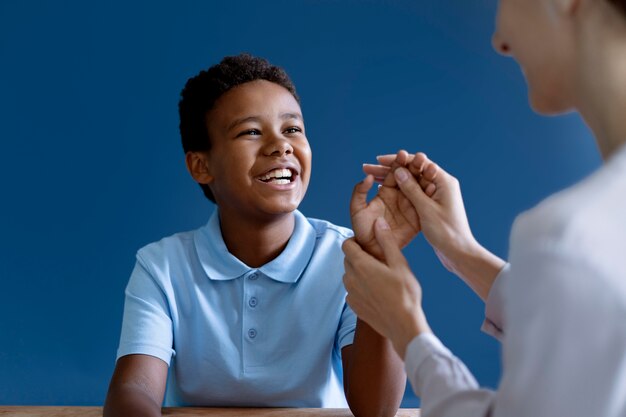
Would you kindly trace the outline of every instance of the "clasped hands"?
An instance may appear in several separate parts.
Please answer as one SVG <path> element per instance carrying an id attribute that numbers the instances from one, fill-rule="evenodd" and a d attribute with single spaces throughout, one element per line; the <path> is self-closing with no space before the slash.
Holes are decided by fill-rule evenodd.
<path id="1" fill-rule="evenodd" d="M 344 242 L 345 264 L 344 284 L 348 293 L 347 301 L 358 317 L 366 322 L 380 334 L 390 340 L 400 357 L 404 358 L 405 348 L 414 337 L 424 332 L 431 332 L 422 309 L 422 290 L 401 251 L 421 230 L 444 265 L 454 272 L 454 264 L 448 256 L 457 248 L 473 241 L 465 213 L 457 180 L 431 161 L 422 153 L 411 155 L 401 150 L 397 155 L 386 155 L 378 158 L 379 165 L 364 165 L 366 179 L 355 186 L 350 205 L 352 224 L 355 237 Z M 368 203 L 366 195 L 375 181 L 381 183 L 376 196 Z"/>
<path id="2" fill-rule="evenodd" d="M 401 167 L 408 168 L 413 176 L 420 181 L 422 188 L 431 195 L 435 192 L 434 179 L 436 175 L 436 166 L 426 158 L 424 154 L 409 155 L 406 151 L 401 151 L 396 155 L 386 155 L 378 158 L 380 165 L 364 164 L 363 169 L 367 175 L 365 179 L 354 187 L 350 205 L 350 213 L 356 242 L 367 252 L 380 260 L 384 260 L 382 248 L 376 239 L 374 225 L 377 218 L 381 217 L 385 219 L 400 248 L 405 247 L 421 230 L 420 220 L 418 214 L 410 200 L 400 190 L 394 176 L 394 171 Z M 367 195 L 374 182 L 381 183 L 376 196 L 368 204 Z"/>

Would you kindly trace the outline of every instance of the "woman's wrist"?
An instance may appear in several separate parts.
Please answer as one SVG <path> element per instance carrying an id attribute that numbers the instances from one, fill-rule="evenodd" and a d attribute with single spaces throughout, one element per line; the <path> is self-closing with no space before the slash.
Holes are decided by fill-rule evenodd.
<path id="1" fill-rule="evenodd" d="M 396 333 L 392 335 L 391 340 L 393 346 L 401 359 L 404 360 L 407 348 L 410 342 L 416 337 L 424 333 L 433 333 L 429 326 L 423 311 L 420 307 L 416 314 L 411 315 L 401 322 L 402 326 L 398 328 Z"/>
<path id="2" fill-rule="evenodd" d="M 451 261 L 455 273 L 484 301 L 486 301 L 491 287 L 497 276 L 506 263 L 506 262 L 485 248 L 476 241 L 461 248 Z"/>

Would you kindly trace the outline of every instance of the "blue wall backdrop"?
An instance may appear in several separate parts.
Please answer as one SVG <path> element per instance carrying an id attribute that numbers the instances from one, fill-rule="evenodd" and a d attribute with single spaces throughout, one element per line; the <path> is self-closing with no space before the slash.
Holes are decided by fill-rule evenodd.
<path id="1" fill-rule="evenodd" d="M 5 1 L 0 2 L 0 182 L 0 404 L 98 405 L 103 402 L 114 363 L 123 307 L 123 293 L 138 248 L 163 236 L 203 225 L 213 209 L 187 174 L 178 135 L 177 104 L 180 90 L 188 77 L 230 55 L 245 51 L 260 55 L 286 68 L 298 86 L 314 156 L 313 179 L 301 210 L 307 215 L 349 226 L 348 202 L 353 184 L 362 178 L 361 163 L 374 161 L 375 155 L 404 149 L 424 151 L 461 179 L 471 224 L 478 239 L 501 256 L 506 256 L 508 235 L 514 216 L 553 192 L 582 178 L 598 166 L 600 159 L 583 121 L 573 115 L 550 119 L 537 116 L 528 108 L 524 79 L 513 61 L 496 55 L 490 44 L 496 7 L 496 0 L 422 0 L 183 1 Z M 499 344 L 480 332 L 483 305 L 461 282 L 446 271 L 420 237 L 405 250 L 424 288 L 426 310 L 434 330 L 474 373 L 482 386 L 497 387 L 500 370 Z M 414 406 L 417 400 L 408 393 L 403 405 Z"/>

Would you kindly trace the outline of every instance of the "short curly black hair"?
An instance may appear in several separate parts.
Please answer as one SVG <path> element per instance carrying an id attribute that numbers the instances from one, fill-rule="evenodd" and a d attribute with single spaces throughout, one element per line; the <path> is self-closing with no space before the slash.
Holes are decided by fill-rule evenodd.
<path id="1" fill-rule="evenodd" d="M 207 127 L 207 114 L 214 106 L 217 100 L 226 92 L 239 85 L 257 80 L 266 80 L 277 84 L 288 90 L 299 103 L 300 101 L 293 83 L 287 74 L 282 68 L 272 65 L 265 59 L 244 53 L 235 56 L 224 57 L 220 63 L 202 71 L 197 75 L 189 79 L 182 91 L 179 103 L 180 131 L 184 153 L 192 151 L 205 151 L 210 150 L 211 144 Z M 215 199 L 209 187 L 204 184 L 199 184 L 207 198 L 215 203 Z"/>

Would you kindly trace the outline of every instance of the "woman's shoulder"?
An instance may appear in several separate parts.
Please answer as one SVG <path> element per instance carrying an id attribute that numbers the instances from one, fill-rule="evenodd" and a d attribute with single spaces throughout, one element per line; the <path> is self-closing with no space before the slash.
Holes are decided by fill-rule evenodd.
<path id="1" fill-rule="evenodd" d="M 579 183 L 548 198 L 534 208 L 522 214 L 516 219 L 510 239 L 509 261 L 511 266 L 511 278 L 507 280 L 506 293 L 509 300 L 521 293 L 525 294 L 524 302 L 536 309 L 541 308 L 545 317 L 550 316 L 556 306 L 561 311 L 572 311 L 577 308 L 589 310 L 594 304 L 613 305 L 622 305 L 626 299 L 626 182 L 626 157 L 620 161 L 613 160 Z M 524 306 L 516 304 L 516 308 L 523 310 Z M 588 305 L 582 306 L 580 300 L 584 300 Z"/>
<path id="2" fill-rule="evenodd" d="M 522 248 L 543 248 L 578 253 L 585 255 L 604 253 L 610 256 L 618 256 L 621 250 L 621 257 L 626 258 L 623 248 L 626 248 L 626 152 L 622 152 L 592 174 L 575 185 L 549 197 L 533 208 L 521 214 L 515 221 L 511 236 L 511 250 Z"/>

